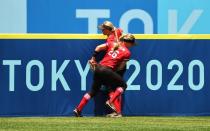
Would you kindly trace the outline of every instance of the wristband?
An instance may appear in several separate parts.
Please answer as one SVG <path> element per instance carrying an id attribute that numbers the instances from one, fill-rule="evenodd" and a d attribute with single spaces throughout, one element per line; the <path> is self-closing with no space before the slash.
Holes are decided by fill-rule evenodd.
<path id="1" fill-rule="evenodd" d="M 94 51 L 92 57 L 96 57 L 99 53 L 100 52 Z"/>

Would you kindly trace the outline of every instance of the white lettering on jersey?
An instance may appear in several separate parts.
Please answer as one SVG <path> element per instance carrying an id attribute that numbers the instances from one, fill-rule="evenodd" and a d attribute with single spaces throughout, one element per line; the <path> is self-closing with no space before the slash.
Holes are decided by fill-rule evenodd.
<path id="1" fill-rule="evenodd" d="M 119 53 L 119 51 L 109 51 L 108 55 L 112 56 L 112 58 L 116 58 Z"/>

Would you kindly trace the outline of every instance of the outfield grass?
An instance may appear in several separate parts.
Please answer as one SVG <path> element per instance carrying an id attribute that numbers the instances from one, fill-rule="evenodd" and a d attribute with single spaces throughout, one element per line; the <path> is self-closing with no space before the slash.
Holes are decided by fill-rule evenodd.
<path id="1" fill-rule="evenodd" d="M 128 117 L 116 118 L 94 117 L 85 117 L 81 118 L 69 117 L 30 117 L 26 118 L 19 117 L 15 118 L 0 118 L 0 131 L 15 131 L 13 130 L 20 131 L 36 131 L 34 130 L 41 131 L 68 131 L 72 130 L 77 131 L 106 131 L 115 131 L 113 130 L 120 131 L 120 130 L 127 131 L 141 131 L 139 130 L 146 131 L 171 131 L 180 130 L 187 131 L 185 130 L 194 131 L 210 131 L 210 117 Z"/>

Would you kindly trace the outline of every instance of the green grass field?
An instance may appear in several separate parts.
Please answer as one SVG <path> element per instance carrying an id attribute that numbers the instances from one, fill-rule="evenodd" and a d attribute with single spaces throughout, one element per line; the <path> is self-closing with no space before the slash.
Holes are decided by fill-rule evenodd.
<path id="1" fill-rule="evenodd" d="M 139 130 L 146 131 L 173 131 L 177 130 L 181 131 L 181 130 L 185 131 L 189 130 L 190 131 L 210 131 L 210 117 L 128 117 L 116 118 L 94 117 L 85 117 L 81 118 L 69 117 L 28 117 L 24 118 L 22 117 L 18 117 L 16 118 L 0 118 L 0 131 L 36 131 L 34 130 L 41 131 L 68 131 L 72 130 L 77 131 L 105 131 L 109 130 L 109 131 L 113 130 L 120 131 L 120 130 L 127 131 L 141 131 Z"/>

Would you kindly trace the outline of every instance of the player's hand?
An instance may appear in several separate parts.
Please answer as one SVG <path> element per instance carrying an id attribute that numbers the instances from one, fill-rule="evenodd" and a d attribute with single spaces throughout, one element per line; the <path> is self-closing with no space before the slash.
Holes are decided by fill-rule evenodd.
<path id="1" fill-rule="evenodd" d="M 88 61 L 90 65 L 90 68 L 94 71 L 97 64 L 96 60 L 94 59 L 96 58 L 92 58 Z"/>

